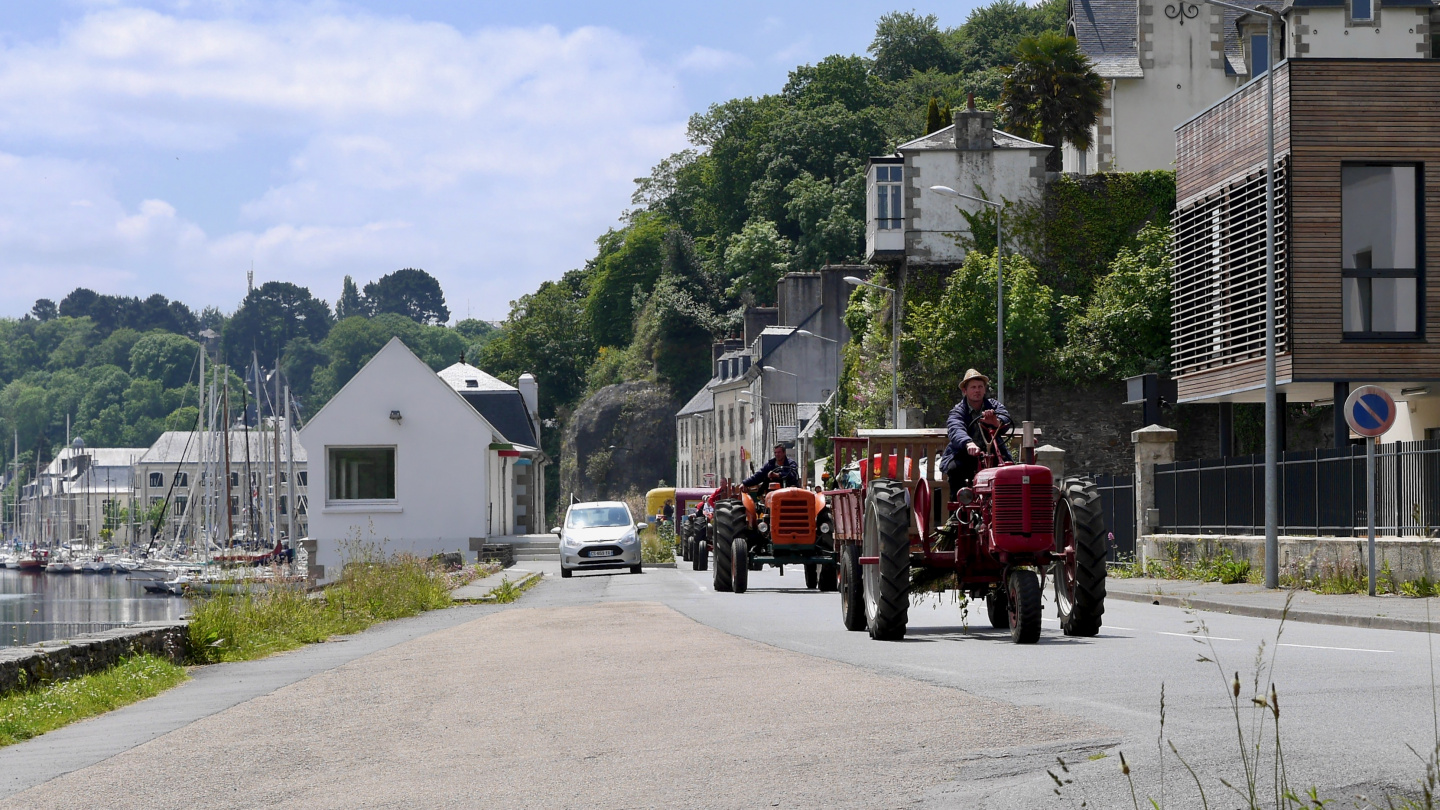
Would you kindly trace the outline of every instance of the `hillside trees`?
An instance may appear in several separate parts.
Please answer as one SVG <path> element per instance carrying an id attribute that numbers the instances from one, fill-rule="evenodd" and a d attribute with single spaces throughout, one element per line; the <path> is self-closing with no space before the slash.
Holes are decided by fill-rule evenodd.
<path id="1" fill-rule="evenodd" d="M 442 324 L 449 321 L 450 315 L 440 285 L 434 277 L 422 270 L 413 268 L 405 268 L 388 274 L 365 286 L 363 294 L 366 314 L 381 314 L 388 313 L 402 315 L 418 323 L 431 324 Z"/>
<path id="2" fill-rule="evenodd" d="M 1069 142 L 1082 152 L 1089 148 L 1092 127 L 1102 107 L 1104 86 L 1073 38 L 1049 32 L 1021 39 L 1016 51 L 1018 60 L 1005 79 L 1000 107 L 1006 119 L 1022 133 L 1053 148 L 1047 157 L 1047 170 L 1059 172 L 1062 167 L 1062 146 Z"/>
<path id="3" fill-rule="evenodd" d="M 272 364 L 292 338 L 305 337 L 313 341 L 323 340 L 330 331 L 331 314 L 327 303 L 313 297 L 309 290 L 289 282 L 271 281 L 249 292 L 238 310 L 225 326 L 223 344 L 226 356 L 231 364 L 242 367 L 250 363 L 252 351 Z"/>

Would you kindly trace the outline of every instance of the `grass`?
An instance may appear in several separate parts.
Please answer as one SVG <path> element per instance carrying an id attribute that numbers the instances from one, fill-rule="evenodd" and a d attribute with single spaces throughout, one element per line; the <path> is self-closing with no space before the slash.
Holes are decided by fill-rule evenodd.
<path id="1" fill-rule="evenodd" d="M 664 521 L 652 524 L 653 530 L 646 533 L 642 543 L 642 563 L 673 563 L 675 559 L 674 553 L 676 541 L 676 534 L 673 522 Z"/>
<path id="2" fill-rule="evenodd" d="M 430 561 L 407 555 L 386 557 L 379 546 L 354 544 L 339 581 L 315 597 L 287 587 L 235 594 L 219 593 L 198 604 L 191 615 L 190 634 L 194 659 L 205 663 L 247 660 L 326 640 L 332 636 L 358 632 L 376 623 L 451 606 L 450 587 L 443 570 Z"/>
<path id="3" fill-rule="evenodd" d="M 1222 548 L 1218 554 L 1204 556 L 1192 562 L 1183 559 L 1176 544 L 1170 544 L 1167 548 L 1167 559 L 1149 559 L 1143 569 L 1134 559 L 1111 566 L 1107 575 L 1118 578 L 1135 578 L 1144 577 L 1160 579 L 1191 580 L 1232 584 L 1251 581 L 1254 574 L 1249 560 L 1235 558 L 1231 549 Z"/>
<path id="4" fill-rule="evenodd" d="M 126 659 L 108 670 L 74 679 L 44 685 L 0 697 L 0 747 L 24 741 L 80 720 L 95 716 L 156 695 L 179 684 L 189 678 L 184 668 L 151 654 Z"/>

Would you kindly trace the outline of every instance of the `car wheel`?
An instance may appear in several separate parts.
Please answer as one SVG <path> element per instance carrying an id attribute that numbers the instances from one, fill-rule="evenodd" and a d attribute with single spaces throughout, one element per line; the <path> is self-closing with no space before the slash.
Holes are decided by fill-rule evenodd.
<path id="1" fill-rule="evenodd" d="M 642 571 L 642 565 L 640 564 L 630 565 L 630 573 L 635 574 L 640 574 Z"/>
<path id="2" fill-rule="evenodd" d="M 572 574 L 572 570 L 563 566 L 562 567 L 560 572 L 562 578 L 571 578 Z"/>

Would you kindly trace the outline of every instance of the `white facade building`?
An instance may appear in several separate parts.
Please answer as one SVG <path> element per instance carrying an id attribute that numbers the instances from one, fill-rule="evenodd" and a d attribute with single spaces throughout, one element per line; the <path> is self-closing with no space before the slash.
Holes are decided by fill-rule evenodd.
<path id="1" fill-rule="evenodd" d="M 899 146 L 893 155 L 870 158 L 867 168 L 866 261 L 874 263 L 957 265 L 964 260 L 965 250 L 957 238 L 969 235 L 970 226 L 960 210 L 975 213 L 985 205 L 930 191 L 933 186 L 946 186 L 962 193 L 993 201 L 1030 202 L 1038 200 L 1046 182 L 1045 160 L 1050 147 L 995 130 L 993 113 L 971 109 L 955 113 L 953 125 Z"/>
<path id="2" fill-rule="evenodd" d="M 64 448 L 43 470 L 40 477 L 23 486 L 20 495 L 20 534 L 28 541 L 59 539 L 63 541 L 82 540 L 93 545 L 105 540 L 104 530 L 109 529 L 109 541 L 123 546 L 134 539 L 126 515 L 133 502 L 132 471 L 137 460 L 146 452 L 145 448 L 87 448 L 82 445 Z"/>
<path id="3" fill-rule="evenodd" d="M 536 447 L 515 443 L 483 414 L 482 406 L 495 406 L 491 413 L 514 410 L 505 401 L 511 396 L 522 403 L 515 421 L 532 421 L 530 436 L 538 435 L 538 419 L 531 409 L 536 398 L 533 386 L 527 395 L 470 366 L 453 366 L 437 375 L 398 339 L 391 339 L 299 433 L 317 489 L 311 498 L 309 550 L 312 576 L 320 584 L 338 578 L 351 538 L 383 544 L 384 554 L 409 553 L 423 556 L 460 551 L 473 560 L 486 539 L 513 533 L 519 518 L 540 520 L 531 509 L 516 509 L 538 496 L 543 505 L 543 485 L 516 492 L 519 478 L 543 480 L 544 457 Z M 475 404 L 467 393 L 495 401 Z"/>

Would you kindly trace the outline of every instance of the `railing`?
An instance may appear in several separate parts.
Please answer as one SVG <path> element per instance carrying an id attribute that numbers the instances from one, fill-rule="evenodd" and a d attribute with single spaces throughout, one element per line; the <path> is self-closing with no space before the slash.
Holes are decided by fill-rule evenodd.
<path id="1" fill-rule="evenodd" d="M 1136 549 L 1134 475 L 1118 475 L 1098 474 L 1094 479 L 1100 494 L 1105 526 L 1110 535 L 1108 545 L 1107 562 L 1117 562 L 1133 559 Z"/>
<path id="2" fill-rule="evenodd" d="M 1160 532 L 1187 534 L 1262 534 L 1264 530 L 1264 456 L 1255 455 L 1155 465 L 1155 493 Z M 1279 533 L 1302 535 L 1361 536 L 1366 532 L 1366 466 L 1364 446 L 1283 453 L 1279 466 Z M 1376 532 L 1389 536 L 1433 536 L 1440 521 L 1440 440 L 1381 444 L 1376 449 L 1377 489 Z"/>

